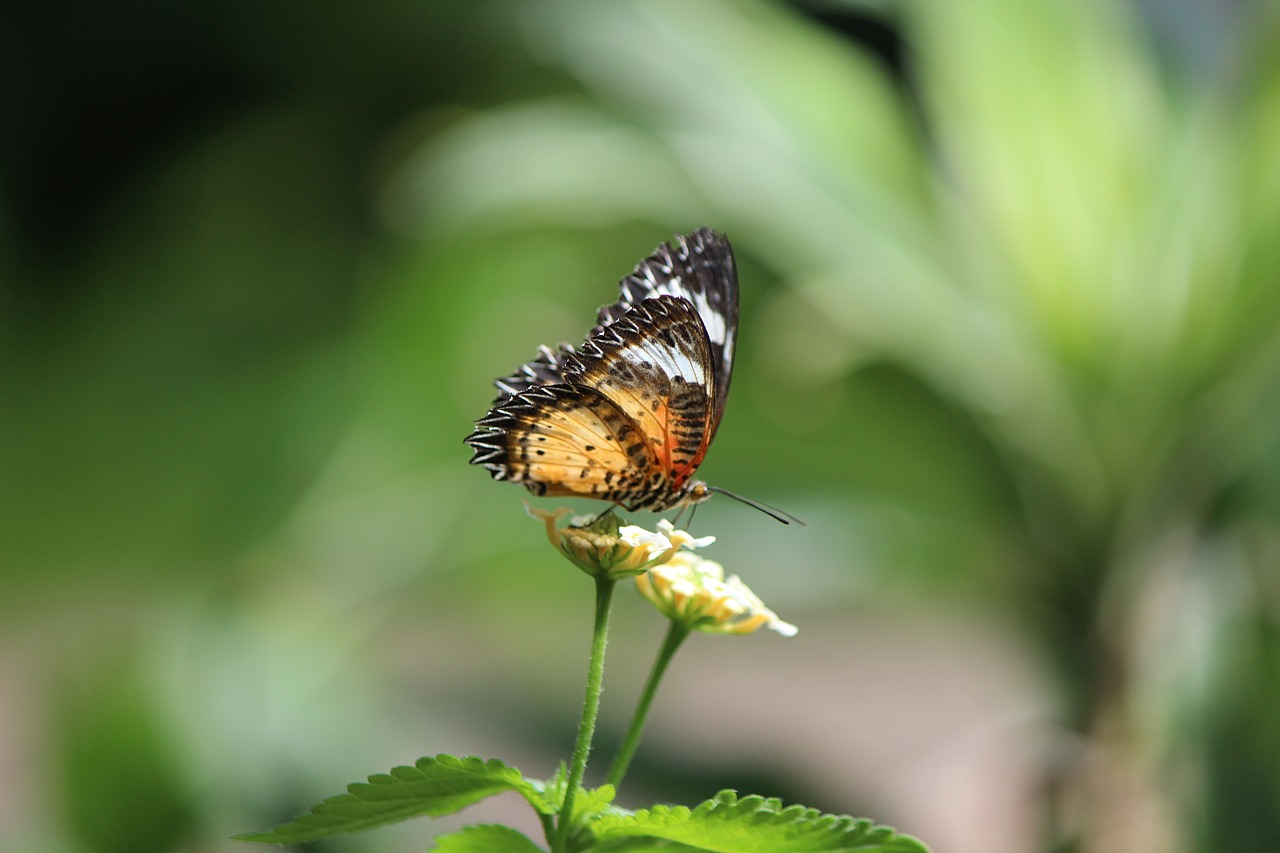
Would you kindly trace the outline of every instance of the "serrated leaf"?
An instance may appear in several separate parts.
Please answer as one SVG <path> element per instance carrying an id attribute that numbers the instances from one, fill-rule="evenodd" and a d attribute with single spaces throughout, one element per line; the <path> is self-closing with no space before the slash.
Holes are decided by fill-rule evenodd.
<path id="1" fill-rule="evenodd" d="M 695 808 L 663 806 L 640 810 L 631 815 L 607 813 L 591 823 L 591 829 L 600 841 L 636 836 L 674 841 L 709 853 L 831 853 L 835 851 L 858 851 L 862 853 L 929 853 L 919 840 L 898 833 L 891 827 L 873 825 L 870 820 L 827 814 L 800 805 L 784 806 L 779 799 L 750 796 L 739 799 L 734 791 L 723 791 Z"/>
<path id="2" fill-rule="evenodd" d="M 459 832 L 437 837 L 433 849 L 442 853 L 544 853 L 544 848 L 540 847 L 522 833 L 512 828 L 500 825 L 483 824 L 467 827 Z"/>
<path id="3" fill-rule="evenodd" d="M 455 812 L 490 796 L 510 790 L 518 791 L 537 808 L 543 797 L 518 771 L 495 759 L 486 761 L 474 756 L 463 758 L 443 754 L 438 756 L 420 758 L 414 766 L 394 767 L 389 774 L 370 775 L 367 782 L 348 785 L 348 793 L 325 800 L 294 820 L 264 832 L 236 836 L 236 840 L 280 844 L 291 844 L 311 841 L 339 834 L 356 832 L 421 816 L 438 816 Z"/>

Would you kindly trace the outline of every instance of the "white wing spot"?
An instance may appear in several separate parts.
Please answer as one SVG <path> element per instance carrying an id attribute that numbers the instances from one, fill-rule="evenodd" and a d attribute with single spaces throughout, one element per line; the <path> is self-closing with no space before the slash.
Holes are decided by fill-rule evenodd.
<path id="1" fill-rule="evenodd" d="M 703 323 L 711 343 L 720 345 L 725 343 L 727 330 L 724 316 L 710 305 L 705 293 L 696 292 L 684 287 L 680 277 L 674 277 L 660 283 L 655 283 L 653 290 L 655 295 L 667 295 L 683 298 L 692 303 Z"/>
<path id="2" fill-rule="evenodd" d="M 667 348 L 653 341 L 646 344 L 628 346 L 618 350 L 618 356 L 629 363 L 642 367 L 647 364 L 654 365 L 672 379 L 681 378 L 690 383 L 706 385 L 706 376 L 702 365 L 696 362 L 680 350 Z"/>

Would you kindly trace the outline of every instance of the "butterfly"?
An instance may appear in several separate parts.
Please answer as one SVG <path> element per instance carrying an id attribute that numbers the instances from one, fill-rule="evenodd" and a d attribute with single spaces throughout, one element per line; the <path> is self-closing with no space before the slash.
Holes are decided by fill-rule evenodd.
<path id="1" fill-rule="evenodd" d="M 706 455 L 723 415 L 731 380 L 738 316 L 738 281 L 732 248 L 723 234 L 704 228 L 662 244 L 620 281 L 620 300 L 599 310 L 596 324 L 581 346 L 539 347 L 538 357 L 494 383 L 501 393 L 464 442 L 475 450 L 470 463 L 485 466 L 494 479 L 520 483 L 535 495 L 597 498 L 633 510 L 661 511 L 706 500 L 715 491 L 730 494 L 692 477 Z M 746 501 L 787 522 L 769 508 Z"/>

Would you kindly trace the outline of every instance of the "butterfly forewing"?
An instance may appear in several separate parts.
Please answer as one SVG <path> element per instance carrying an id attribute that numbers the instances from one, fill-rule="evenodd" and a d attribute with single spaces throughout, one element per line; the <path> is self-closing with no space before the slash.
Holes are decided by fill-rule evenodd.
<path id="1" fill-rule="evenodd" d="M 566 378 L 598 389 L 628 417 L 648 446 L 656 464 L 648 479 L 656 486 L 679 490 L 705 456 L 709 440 L 714 372 L 707 335 L 694 306 L 685 299 L 663 296 L 645 300 L 611 324 L 594 333 L 584 345 L 578 357 L 566 366 Z"/>
<path id="2" fill-rule="evenodd" d="M 685 298 L 694 306 L 706 331 L 715 375 L 712 435 L 721 418 L 730 383 L 738 316 L 737 274 L 731 247 L 724 236 L 712 230 L 704 228 L 660 246 L 620 281 L 618 302 L 599 308 L 597 323 L 588 336 L 594 336 L 646 299 L 666 295 Z M 564 363 L 575 355 L 575 347 L 562 342 L 557 349 L 541 346 L 537 357 L 494 383 L 501 393 L 496 403 L 527 388 L 564 382 Z"/>
<path id="3" fill-rule="evenodd" d="M 619 318 L 634 305 L 652 297 L 667 295 L 685 298 L 694 306 L 706 331 L 715 375 L 711 432 L 713 436 L 723 412 L 731 379 L 738 318 L 738 293 L 736 265 L 730 244 L 724 236 L 710 229 L 704 228 L 659 247 L 619 283 L 620 297 L 618 302 L 600 309 L 593 334 Z"/>

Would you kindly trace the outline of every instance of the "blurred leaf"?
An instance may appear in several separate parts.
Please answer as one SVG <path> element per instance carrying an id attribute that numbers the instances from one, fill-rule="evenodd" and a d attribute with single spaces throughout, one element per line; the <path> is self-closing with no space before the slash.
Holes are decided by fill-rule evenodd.
<path id="1" fill-rule="evenodd" d="M 182 847 L 197 829 L 199 809 L 176 764 L 173 745 L 135 674 L 127 669 L 114 675 L 86 695 L 68 696 L 61 723 L 61 772 L 67 825 L 87 851 L 95 853 L 164 853 Z"/>
<path id="2" fill-rule="evenodd" d="M 431 142 L 405 166 L 404 179 L 387 200 L 392 217 L 416 228 L 426 221 L 448 231 L 469 220 L 521 223 L 550 218 L 581 222 L 616 220 L 645 208 L 655 221 L 680 221 L 705 204 L 682 175 L 670 153 L 647 128 L 611 114 L 581 99 L 562 98 L 495 109 L 456 125 Z"/>
<path id="3" fill-rule="evenodd" d="M 228 128 L 202 150 L 161 165 L 146 190 L 122 203 L 79 274 L 93 281 L 93 294 L 64 319 L 19 330 L 8 380 L 0 389 L 23 414 L 0 451 L 0 475 L 13 486 L 0 492 L 0 537 L 10 558 L 30 568 L 144 572 L 179 556 L 197 563 L 236 551 L 274 526 L 327 457 L 347 416 L 351 395 L 341 380 L 337 342 L 347 305 L 353 236 L 338 237 L 343 206 L 324 177 L 334 167 L 324 146 L 296 143 L 320 130 L 303 117 L 270 117 Z M 75 518 L 75 535 L 67 535 L 67 518 Z M 335 234 L 317 246 L 315 233 Z"/>
<path id="4" fill-rule="evenodd" d="M 1121 5 L 1094 1 L 1025 3 L 1004 0 L 983 0 L 970 4 L 911 4 L 913 32 L 920 41 L 922 84 L 944 155 L 958 184 L 957 226 L 985 239 L 995 285 L 1015 290 L 988 292 L 1037 325 L 1073 359 L 1092 359 L 1140 306 L 1142 279 L 1135 258 L 1123 254 L 1133 246 L 1170 131 L 1160 93 Z"/>
<path id="5" fill-rule="evenodd" d="M 839 189 L 868 194 L 892 205 L 918 198 L 924 186 L 913 138 L 900 100 L 874 61 L 780 7 L 769 3 L 714 0 L 692 7 L 674 0 L 644 3 L 595 4 L 578 2 L 550 2 L 526 18 L 530 39 L 552 48 L 555 57 L 607 98 L 659 130 L 675 152 L 683 153 L 683 142 L 736 140 L 776 159 L 771 169 L 737 176 L 744 182 L 769 179 L 769 171 L 801 166 L 832 178 Z M 702 167 L 690 173 L 701 184 Z M 697 166 L 715 168 L 710 161 Z"/>

